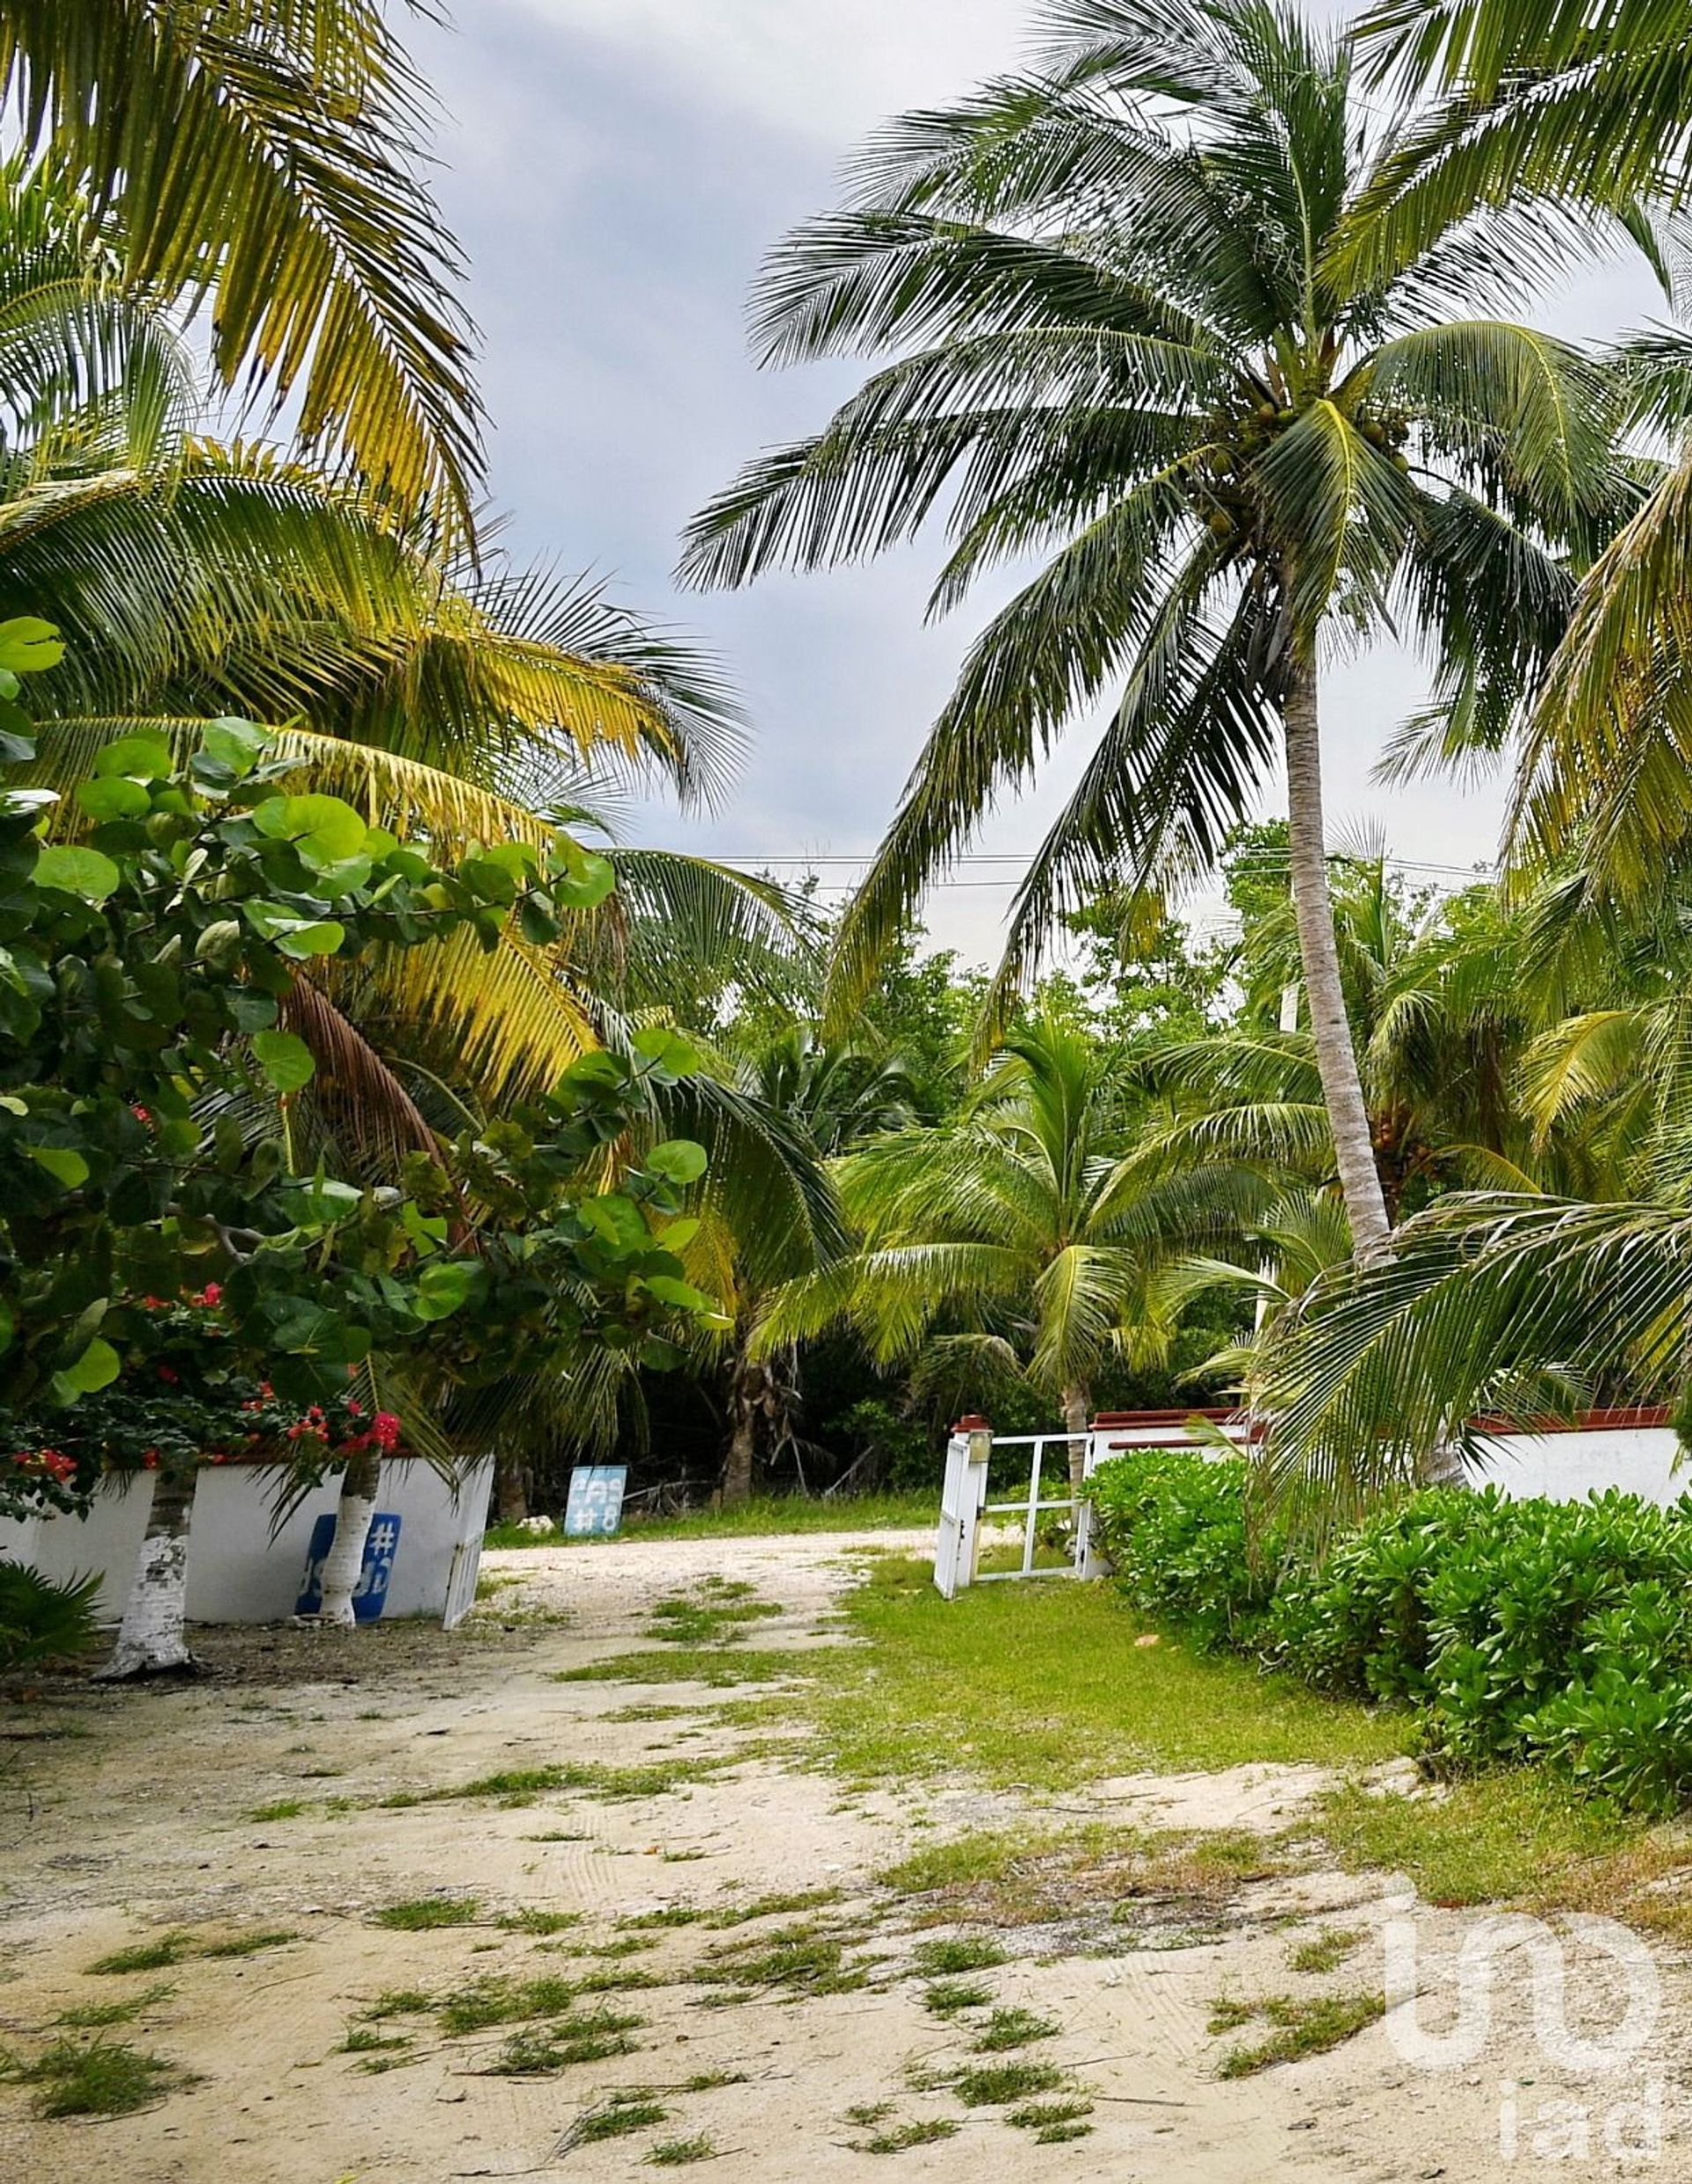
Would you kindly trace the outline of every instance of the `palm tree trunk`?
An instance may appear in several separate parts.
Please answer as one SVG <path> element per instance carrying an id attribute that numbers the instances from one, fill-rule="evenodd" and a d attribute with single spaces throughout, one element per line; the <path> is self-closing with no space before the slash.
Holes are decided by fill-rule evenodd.
<path id="1" fill-rule="evenodd" d="M 727 1406 L 731 1432 L 723 1475 L 721 1495 L 723 1507 L 743 1507 L 751 1498 L 757 1437 L 757 1420 L 762 1405 L 764 1376 L 762 1366 L 748 1359 L 743 1344 L 736 1349 L 730 1373 Z"/>
<path id="2" fill-rule="evenodd" d="M 507 1450 L 497 1458 L 495 1478 L 495 1499 L 498 1522 L 502 1526 L 523 1522 L 529 1514 L 526 1471 L 521 1457 Z"/>
<path id="3" fill-rule="evenodd" d="M 374 1447 L 352 1455 L 345 1467 L 337 1513 L 335 1532 L 322 1570 L 319 1622 L 350 1628 L 356 1623 L 352 1595 L 362 1572 L 366 1550 L 380 1488 L 381 1453 Z"/>
<path id="4" fill-rule="evenodd" d="M 1388 1250 L 1391 1233 L 1345 1002 L 1327 877 L 1322 783 L 1317 676 L 1314 660 L 1295 655 L 1283 708 L 1288 778 L 1292 877 L 1305 985 L 1319 1071 L 1354 1252 L 1362 1263 L 1378 1261 Z"/>
<path id="5" fill-rule="evenodd" d="M 1061 1402 L 1065 1433 L 1072 1435 L 1085 1434 L 1089 1429 L 1092 1407 L 1090 1388 L 1075 1384 L 1063 1389 Z M 1067 1448 L 1070 1489 L 1072 1499 L 1079 1502 L 1084 1493 L 1086 1447 L 1085 1442 L 1071 1440 Z"/>
<path id="6" fill-rule="evenodd" d="M 196 1473 L 174 1466 L 152 1474 L 152 1491 L 147 1522 L 112 1657 L 98 1673 L 99 1680 L 117 1680 L 169 1672 L 193 1673 L 198 1667 L 185 1640 L 186 1566 Z"/>

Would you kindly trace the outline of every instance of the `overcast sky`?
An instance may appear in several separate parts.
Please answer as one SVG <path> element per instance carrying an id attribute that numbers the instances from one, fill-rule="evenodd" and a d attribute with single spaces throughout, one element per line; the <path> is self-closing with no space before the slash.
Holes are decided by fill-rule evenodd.
<path id="1" fill-rule="evenodd" d="M 746 858 L 850 857 L 872 849 L 968 640 L 995 599 L 987 592 L 933 630 L 921 620 L 934 543 L 857 571 L 767 580 L 742 595 L 681 596 L 671 581 L 682 523 L 747 457 L 820 423 L 852 380 L 836 366 L 760 374 L 745 346 L 744 300 L 763 250 L 790 226 L 831 203 L 837 163 L 883 116 L 954 94 L 1018 59 L 1031 11 L 1026 0 L 457 0 L 457 33 L 412 29 L 412 48 L 446 107 L 439 189 L 471 263 L 471 301 L 486 342 L 481 378 L 494 428 L 492 485 L 515 552 L 605 574 L 630 604 L 701 634 L 727 663 L 752 714 L 756 740 L 732 803 L 716 818 L 687 820 L 655 808 L 638 821 L 642 837 Z M 1380 790 L 1369 777 L 1384 738 L 1421 695 L 1417 665 L 1389 647 L 1335 671 L 1327 703 L 1331 834 L 1372 826 L 1400 857 L 1444 867 L 1489 859 L 1495 846 L 1500 788 Z M 934 938 L 979 959 L 993 956 L 1011 867 L 973 864 L 931 897 L 925 915 Z M 1561 330 L 1603 334 L 1654 314 L 1653 292 L 1635 270 L 1615 270 L 1545 300 L 1540 322 Z M 1031 848 L 1080 764 L 1089 737 L 1078 727 L 1038 792 L 996 815 L 976 848 L 1000 855 Z"/>

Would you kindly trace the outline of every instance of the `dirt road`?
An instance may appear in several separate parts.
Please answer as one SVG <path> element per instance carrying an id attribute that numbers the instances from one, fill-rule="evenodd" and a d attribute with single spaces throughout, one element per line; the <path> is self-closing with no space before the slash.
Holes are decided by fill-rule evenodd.
<path id="1" fill-rule="evenodd" d="M 1030 1817 L 967 1784 L 848 1795 L 802 1737 L 782 1747 L 722 1714 L 744 1691 L 672 1680 L 651 1610 L 679 1592 L 709 1607 L 746 1584 L 781 1610 L 748 1626 L 757 1650 L 818 1644 L 863 1547 L 911 1546 L 905 1536 L 612 1545 L 488 1558 L 494 1596 L 463 1633 L 399 1625 L 349 1640 L 290 1630 L 206 1635 L 212 1675 L 195 1685 L 115 1693 L 57 1684 L 4 1709 L 0 2040 L 26 2069 L 56 2040 L 126 2043 L 175 2072 L 136 2114 L 49 2121 L 33 2114 L 46 2080 L 0 2087 L 0 2177 L 36 2184 L 446 2184 L 455 2179 L 628 2180 L 657 2165 L 778 2184 L 902 2175 L 979 2184 L 1155 2177 L 1160 2184 L 1692 2174 L 1683 2124 L 1684 1973 L 1654 1958 L 1662 2008 L 1641 2054 L 1596 2077 L 1547 2057 L 1527 1979 L 1500 1973 L 1489 2034 L 1472 2059 L 1422 2068 L 1393 2019 L 1326 2053 L 1230 2081 L 1217 2074 L 1229 2041 L 1208 2029 L 1219 2000 L 1240 2004 L 1238 2040 L 1273 2031 L 1254 2000 L 1381 1991 L 1381 1931 L 1406 1910 L 1393 1879 L 1237 1855 L 1243 1830 L 1280 1841 L 1321 1779 L 1311 1770 L 1245 1768 L 1221 1777 L 1118 1781 L 1064 1800 L 1063 1826 L 1214 1832 L 1228 1860 L 1163 1852 L 1168 1884 L 1113 1890 L 1108 1839 L 1100 1834 L 1040 1913 L 996 1920 L 968 1890 L 895 1893 L 875 1877 L 911 1850 Z M 1415 1921 L 1428 2030 L 1450 2026 L 1454 1961 L 1476 1918 L 1420 1907 Z M 1580 1993 L 1594 2032 L 1614 2020 L 1629 1967 L 1595 1968 Z M 651 1647 L 655 1680 L 558 1680 L 639 1647 Z M 1336 1933 L 1350 1937 L 1327 1976 L 1291 1968 L 1294 1952 Z M 1661 2081 L 1661 2159 L 1632 2159 L 1648 2143 L 1653 2081 Z"/>

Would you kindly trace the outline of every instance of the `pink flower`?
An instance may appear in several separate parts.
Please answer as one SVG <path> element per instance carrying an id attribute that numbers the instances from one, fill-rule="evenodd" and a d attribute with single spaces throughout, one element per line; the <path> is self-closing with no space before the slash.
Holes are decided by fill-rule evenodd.
<path id="1" fill-rule="evenodd" d="M 200 1293 L 197 1302 L 208 1308 L 215 1309 L 220 1306 L 223 1292 L 221 1284 L 212 1282 L 207 1284 Z"/>
<path id="2" fill-rule="evenodd" d="M 402 1435 L 402 1422 L 397 1415 L 390 1412 L 379 1410 L 375 1415 L 371 1430 L 373 1438 L 385 1453 L 390 1453 L 398 1447 Z"/>

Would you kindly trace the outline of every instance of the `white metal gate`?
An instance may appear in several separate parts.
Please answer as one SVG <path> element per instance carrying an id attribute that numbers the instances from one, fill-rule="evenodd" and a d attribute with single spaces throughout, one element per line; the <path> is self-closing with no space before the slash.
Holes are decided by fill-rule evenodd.
<path id="1" fill-rule="evenodd" d="M 1059 1447 L 1066 1453 L 1076 1443 L 1086 1443 L 1090 1459 L 1093 1435 L 1058 1433 L 1001 1437 L 959 1431 L 948 1443 L 940 1521 L 936 1547 L 935 1584 L 946 1599 L 971 1584 L 1038 1577 L 1093 1575 L 1091 1504 L 1072 1495 L 1066 1479 L 1062 1495 L 1049 1497 L 1043 1492 L 1043 1473 L 1046 1449 Z M 979 1569 L 982 1520 L 1006 1516 L 1020 1518 L 1022 1534 L 1020 1567 L 983 1573 Z M 1027 1447 L 1031 1451 L 1027 1492 L 1017 1499 L 991 1504 L 986 1500 L 990 1455 L 1008 1447 Z M 1058 1509 L 1069 1512 L 1072 1521 L 1071 1554 L 1064 1563 L 1043 1568 L 1035 1566 L 1040 1517 Z"/>

